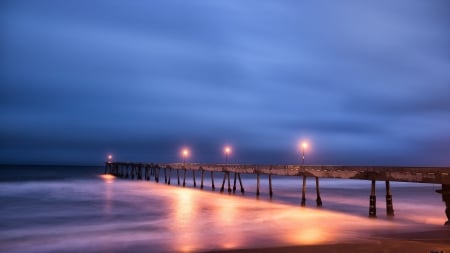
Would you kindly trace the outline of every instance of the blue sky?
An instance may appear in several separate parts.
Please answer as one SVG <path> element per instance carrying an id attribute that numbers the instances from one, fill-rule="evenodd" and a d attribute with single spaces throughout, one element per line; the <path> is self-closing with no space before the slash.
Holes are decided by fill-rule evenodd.
<path id="1" fill-rule="evenodd" d="M 312 164 L 425 165 L 450 165 L 450 4 L 446 0 L 352 1 L 125 1 L 3 1 L 0 5 L 1 38 L 0 53 L 0 163 L 102 163 L 109 152 L 119 161 L 180 161 L 180 148 L 186 146 L 191 149 L 191 162 L 224 162 L 223 147 L 226 143 L 234 148 L 230 161 L 248 163 L 296 163 L 300 161 L 299 142 L 306 139 L 310 144 L 306 161 Z"/>

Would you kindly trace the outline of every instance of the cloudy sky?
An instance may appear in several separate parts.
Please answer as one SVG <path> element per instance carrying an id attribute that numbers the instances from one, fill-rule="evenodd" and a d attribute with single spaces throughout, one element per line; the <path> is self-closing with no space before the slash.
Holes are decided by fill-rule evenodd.
<path id="1" fill-rule="evenodd" d="M 180 149 L 185 146 L 191 149 L 191 162 L 224 162 L 223 147 L 226 143 L 234 148 L 230 161 L 246 163 L 296 163 L 300 162 L 299 141 L 306 140 L 311 144 L 306 153 L 306 162 L 312 164 L 425 165 L 450 165 L 450 3 L 446 0 L 350 1 L 239 0 L 141 1 L 46 1 L 3 1 L 0 6 L 0 163 L 41 163 L 102 164 L 107 153 L 113 153 L 115 160 L 136 161 L 174 162 L 180 160 Z"/>

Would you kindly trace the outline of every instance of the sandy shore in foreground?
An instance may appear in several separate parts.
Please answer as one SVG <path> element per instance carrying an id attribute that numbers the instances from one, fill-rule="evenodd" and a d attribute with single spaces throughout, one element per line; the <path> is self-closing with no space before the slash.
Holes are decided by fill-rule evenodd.
<path id="1" fill-rule="evenodd" d="M 360 240 L 353 242 L 345 242 L 333 244 L 311 245 L 288 246 L 264 248 L 240 249 L 211 251 L 211 252 L 248 253 L 258 252 L 271 253 L 279 252 L 294 253 L 302 252 L 315 253 L 339 253 L 343 252 L 388 253 L 432 253 L 439 253 L 443 252 L 450 253 L 450 227 L 444 227 L 442 230 L 428 231 L 400 234 L 379 235 L 365 240 Z"/>

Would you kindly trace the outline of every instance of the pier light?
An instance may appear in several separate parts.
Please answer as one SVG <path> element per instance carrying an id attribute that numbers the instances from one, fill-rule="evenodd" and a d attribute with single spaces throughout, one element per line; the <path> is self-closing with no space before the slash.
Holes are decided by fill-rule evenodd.
<path id="1" fill-rule="evenodd" d="M 308 147 L 308 143 L 304 141 L 301 143 L 302 159 L 302 164 L 304 164 L 305 156 L 305 151 Z"/>
<path id="2" fill-rule="evenodd" d="M 189 154 L 189 150 L 186 148 L 185 147 L 182 151 L 183 163 L 185 164 L 186 162 L 187 157 L 188 159 Z"/>
<path id="3" fill-rule="evenodd" d="M 231 152 L 231 148 L 228 146 L 227 145 L 224 149 L 224 151 L 226 159 L 226 163 L 228 163 L 228 156 L 229 156 Z"/>
<path id="4" fill-rule="evenodd" d="M 106 157 L 108 158 L 108 162 L 112 162 L 112 160 L 113 156 L 110 154 Z"/>

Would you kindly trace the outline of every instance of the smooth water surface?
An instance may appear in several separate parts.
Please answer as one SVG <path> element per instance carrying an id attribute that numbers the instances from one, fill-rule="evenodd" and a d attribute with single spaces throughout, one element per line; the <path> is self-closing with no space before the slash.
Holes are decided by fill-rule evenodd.
<path id="1" fill-rule="evenodd" d="M 215 175 L 216 191 L 210 190 L 210 177 L 205 177 L 205 190 L 198 189 L 200 179 L 197 177 L 197 187 L 193 189 L 192 175 L 189 175 L 186 188 L 178 186 L 172 174 L 172 186 L 161 183 L 116 178 L 109 175 L 103 175 L 102 167 L 3 167 L 0 182 L 0 252 L 187 252 L 223 249 L 331 243 L 364 240 L 375 234 L 390 232 L 418 231 L 440 229 L 445 220 L 444 207 L 439 195 L 433 192 L 440 186 L 425 184 L 391 183 L 396 217 L 390 218 L 385 215 L 384 182 L 377 183 L 378 219 L 367 218 L 371 182 L 354 180 L 321 180 L 322 208 L 315 207 L 315 195 L 314 180 L 308 181 L 307 207 L 300 207 L 301 178 L 273 177 L 274 196 L 271 200 L 268 195 L 268 180 L 263 176 L 261 183 L 262 190 L 260 198 L 255 197 L 256 180 L 255 176 L 244 176 L 245 196 L 240 193 L 219 193 L 217 188 L 222 181 L 221 174 Z"/>

